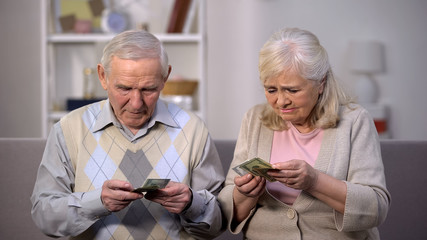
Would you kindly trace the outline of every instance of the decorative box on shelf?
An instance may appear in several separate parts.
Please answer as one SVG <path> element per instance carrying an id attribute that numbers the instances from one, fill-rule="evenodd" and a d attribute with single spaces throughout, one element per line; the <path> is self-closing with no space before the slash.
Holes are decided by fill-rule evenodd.
<path id="1" fill-rule="evenodd" d="M 98 98 L 86 99 L 74 98 L 70 98 L 68 99 L 67 100 L 67 104 L 66 102 L 67 107 L 66 111 L 71 111 L 86 105 L 106 99 L 104 98 Z"/>
<path id="2" fill-rule="evenodd" d="M 194 110 L 194 97 L 193 97 L 198 85 L 198 81 L 194 80 L 170 80 L 166 82 L 164 87 L 162 91 L 162 99 L 166 100 L 166 101 L 174 103 L 183 108 L 189 110 Z"/>
<path id="3" fill-rule="evenodd" d="M 170 80 L 165 83 L 164 89 L 162 90 L 162 94 L 165 95 L 193 95 L 198 85 L 198 81 L 194 80 Z"/>

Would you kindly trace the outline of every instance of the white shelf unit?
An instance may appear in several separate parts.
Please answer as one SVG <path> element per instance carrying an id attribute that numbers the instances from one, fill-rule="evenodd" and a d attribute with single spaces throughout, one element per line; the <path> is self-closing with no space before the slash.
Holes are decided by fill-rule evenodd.
<path id="1" fill-rule="evenodd" d="M 83 68 L 88 67 L 95 68 L 101 57 L 103 48 L 107 42 L 113 38 L 115 34 L 92 33 L 88 34 L 58 33 L 51 33 L 48 27 L 52 25 L 49 14 L 51 11 L 52 0 L 41 0 L 42 32 L 41 60 L 42 62 L 42 129 L 43 137 L 47 137 L 52 125 L 67 113 L 65 106 L 65 102 L 67 98 L 82 98 L 83 94 Z M 206 0 L 197 0 L 197 29 L 195 33 L 181 34 L 153 33 L 164 45 L 169 55 L 169 61 L 172 66 L 172 70 L 171 77 L 182 77 L 188 79 L 198 79 L 198 87 L 194 96 L 195 104 L 195 111 L 200 117 L 206 121 L 206 85 L 206 35 L 205 24 Z M 104 93 L 99 84 L 99 88 L 98 93 Z M 98 97 L 106 97 L 102 95 Z"/>

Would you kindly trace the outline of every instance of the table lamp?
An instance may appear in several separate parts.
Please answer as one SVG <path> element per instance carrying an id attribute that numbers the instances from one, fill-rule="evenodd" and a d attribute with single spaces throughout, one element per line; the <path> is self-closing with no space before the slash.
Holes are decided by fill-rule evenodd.
<path id="1" fill-rule="evenodd" d="M 351 41 L 349 47 L 350 45 L 350 67 L 351 71 L 358 75 L 355 89 L 358 96 L 359 103 L 363 105 L 366 104 L 375 104 L 377 100 L 378 94 L 378 88 L 374 79 L 373 78 L 373 74 L 384 72 L 384 53 L 383 46 L 380 42 L 368 40 L 361 41 Z"/>

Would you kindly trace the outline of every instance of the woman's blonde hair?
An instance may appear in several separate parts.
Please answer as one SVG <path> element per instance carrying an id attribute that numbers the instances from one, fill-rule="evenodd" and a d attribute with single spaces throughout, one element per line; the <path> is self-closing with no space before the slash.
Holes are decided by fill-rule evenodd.
<path id="1" fill-rule="evenodd" d="M 323 93 L 319 96 L 318 101 L 308 118 L 311 125 L 323 129 L 335 127 L 339 120 L 339 109 L 340 105 L 346 105 L 352 101 L 349 97 L 339 85 L 333 75 L 326 50 L 321 46 L 317 37 L 312 33 L 308 31 L 295 28 L 284 28 L 273 34 L 260 50 L 259 59 L 259 67 L 260 79 L 263 84 L 270 78 L 277 76 L 285 71 L 294 71 L 302 77 L 308 80 L 313 81 L 318 85 L 324 84 L 324 88 Z M 282 130 L 287 129 L 287 123 L 280 118 L 270 106 L 264 112 L 262 118 L 263 124 L 274 130 Z"/>

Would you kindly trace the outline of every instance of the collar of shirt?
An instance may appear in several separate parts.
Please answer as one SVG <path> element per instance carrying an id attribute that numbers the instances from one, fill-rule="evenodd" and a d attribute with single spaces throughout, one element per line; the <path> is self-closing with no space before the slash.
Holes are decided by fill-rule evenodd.
<path id="1" fill-rule="evenodd" d="M 136 140 L 147 134 L 147 133 L 156 123 L 156 122 L 167 125 L 171 127 L 179 127 L 177 123 L 175 122 L 167 108 L 166 104 L 160 99 L 156 102 L 156 106 L 152 116 L 141 128 L 135 135 L 125 126 L 120 123 L 116 117 L 113 111 L 110 103 L 108 99 L 107 99 L 105 104 L 102 108 L 98 118 L 97 118 L 92 131 L 94 133 L 103 129 L 109 126 L 109 125 L 113 125 L 119 129 L 125 137 L 132 141 Z"/>

